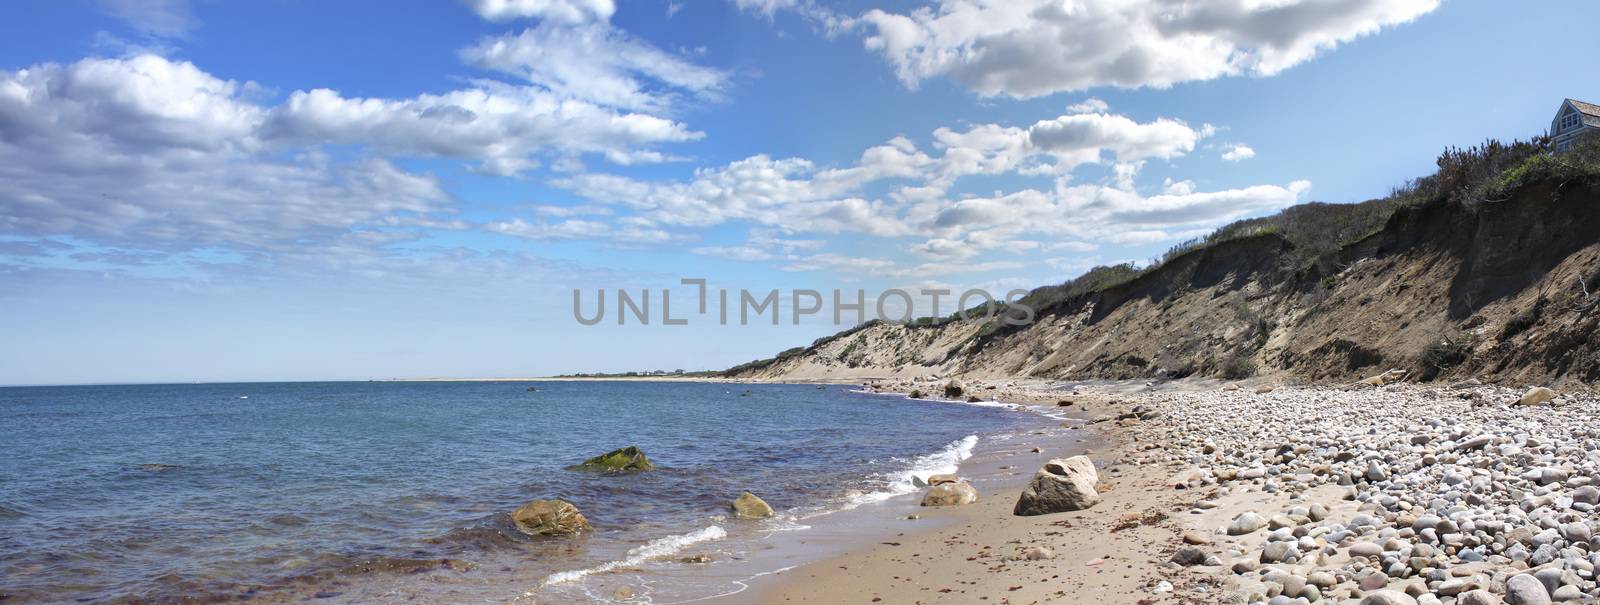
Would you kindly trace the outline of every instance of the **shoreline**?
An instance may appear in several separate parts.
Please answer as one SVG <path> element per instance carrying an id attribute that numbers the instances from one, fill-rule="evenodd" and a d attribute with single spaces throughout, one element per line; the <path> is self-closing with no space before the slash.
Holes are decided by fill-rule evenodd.
<path id="1" fill-rule="evenodd" d="M 744 595 L 711 601 L 716 604 L 846 602 L 907 603 L 995 601 L 1025 603 L 1061 599 L 1064 585 L 1048 582 L 1050 590 L 1031 590 L 1044 580 L 1059 579 L 1065 569 L 1083 570 L 1083 582 L 1072 590 L 1097 592 L 1113 603 L 1140 592 L 1137 581 L 1122 571 L 1151 553 L 1147 545 L 1170 540 L 1177 533 L 1169 524 L 1137 522 L 1131 527 L 1110 531 L 1107 511 L 1119 511 L 1109 519 L 1114 523 L 1129 511 L 1141 510 L 1138 519 L 1156 518 L 1143 512 L 1158 498 L 1159 473 L 1114 463 L 1133 445 L 1124 432 L 1090 420 L 1124 407 L 1120 400 L 1128 391 L 1147 388 L 1129 383 L 1101 383 L 1079 391 L 1061 383 L 1006 380 L 997 402 L 1024 406 L 1044 419 L 1057 418 L 1065 408 L 1075 428 L 1056 439 L 1038 439 L 1001 447 L 1006 463 L 963 464 L 959 474 L 981 492 L 978 501 L 969 505 L 922 509 L 921 517 L 939 521 L 899 533 L 894 541 L 868 545 L 758 579 Z M 1040 465 L 1047 460 L 1083 454 L 1103 467 L 1099 487 L 1105 501 L 1087 510 L 1036 517 L 1013 517 L 1011 508 Z M 1048 560 L 1027 561 L 1025 551 L 1035 547 L 1048 548 L 1054 555 Z M 1054 404 L 1064 397 L 1075 402 L 1069 409 Z M 1073 543 L 1095 543 L 1095 549 L 1073 548 Z M 1043 452 L 1030 452 L 1038 441 Z"/>

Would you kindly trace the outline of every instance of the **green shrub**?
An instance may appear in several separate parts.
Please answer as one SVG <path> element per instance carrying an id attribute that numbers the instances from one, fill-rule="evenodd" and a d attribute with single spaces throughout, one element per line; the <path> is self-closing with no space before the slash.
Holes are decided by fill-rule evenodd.
<path id="1" fill-rule="evenodd" d="M 1235 380 L 1247 378 L 1255 375 L 1257 371 L 1257 365 L 1251 357 L 1242 353 L 1236 353 L 1221 364 L 1219 372 L 1224 379 Z"/>
<path id="2" fill-rule="evenodd" d="M 1535 325 L 1541 316 L 1545 301 L 1541 297 L 1534 306 L 1518 313 L 1508 320 L 1503 328 L 1500 336 L 1502 340 L 1508 339 L 1528 330 Z"/>
<path id="3" fill-rule="evenodd" d="M 1471 343 L 1464 339 L 1453 339 L 1445 335 L 1424 349 L 1423 361 L 1430 368 L 1436 370 L 1444 370 L 1458 366 L 1465 362 L 1470 357 Z"/>

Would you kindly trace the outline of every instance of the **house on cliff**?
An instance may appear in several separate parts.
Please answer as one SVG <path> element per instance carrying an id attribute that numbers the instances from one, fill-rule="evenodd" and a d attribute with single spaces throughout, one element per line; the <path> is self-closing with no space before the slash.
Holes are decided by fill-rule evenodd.
<path id="1" fill-rule="evenodd" d="M 1558 151 L 1566 151 L 1579 137 L 1600 131 L 1600 106 L 1568 98 L 1564 100 L 1552 122 L 1549 132 L 1554 148 Z"/>

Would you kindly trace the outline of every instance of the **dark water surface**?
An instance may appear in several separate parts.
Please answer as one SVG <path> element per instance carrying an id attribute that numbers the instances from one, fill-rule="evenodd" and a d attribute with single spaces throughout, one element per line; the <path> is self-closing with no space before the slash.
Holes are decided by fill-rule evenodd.
<path id="1" fill-rule="evenodd" d="M 605 598 L 583 587 L 595 574 L 561 572 L 639 568 L 692 547 L 736 554 L 777 530 L 798 528 L 807 516 L 907 490 L 906 471 L 949 467 L 973 446 L 969 437 L 1015 430 L 1029 420 L 995 408 L 858 394 L 843 387 L 647 382 L 294 383 L 0 388 L 0 599 L 0 603 L 75 602 L 345 599 L 358 601 L 505 602 L 533 593 Z M 532 498 L 563 497 L 580 507 L 597 531 L 578 539 L 533 539 L 516 532 L 507 513 Z M 565 470 L 583 459 L 628 444 L 642 447 L 660 468 L 653 472 L 607 475 Z M 727 519 L 726 503 L 744 489 L 758 493 L 784 515 L 762 523 Z M 694 586 L 658 587 L 661 595 L 693 595 Z"/>

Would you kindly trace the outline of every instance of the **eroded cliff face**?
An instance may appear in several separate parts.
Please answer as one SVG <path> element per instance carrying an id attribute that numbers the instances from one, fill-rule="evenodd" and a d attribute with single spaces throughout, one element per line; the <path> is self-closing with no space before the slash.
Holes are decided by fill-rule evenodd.
<path id="1" fill-rule="evenodd" d="M 1309 262 L 1284 238 L 1270 233 L 1228 241 L 1186 253 L 1130 281 L 1036 309 L 1036 322 L 1018 327 L 975 318 L 934 325 L 871 324 L 826 338 L 803 350 L 729 370 L 735 376 L 776 379 L 942 376 L 1059 378 L 1063 379 L 1270 375 L 1287 380 L 1344 381 L 1395 368 L 1410 370 L 1413 378 L 1451 380 L 1470 377 L 1512 383 L 1600 380 L 1600 192 L 1593 183 L 1539 183 L 1471 209 L 1441 201 L 1398 210 L 1378 232 Z"/>

